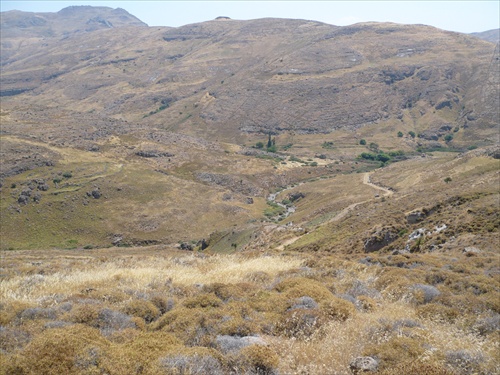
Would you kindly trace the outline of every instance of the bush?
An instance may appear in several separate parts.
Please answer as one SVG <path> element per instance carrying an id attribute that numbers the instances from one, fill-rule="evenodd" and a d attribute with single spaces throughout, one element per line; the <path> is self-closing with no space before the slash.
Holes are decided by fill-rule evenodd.
<path id="1" fill-rule="evenodd" d="M 286 336 L 289 337 L 301 338 L 311 336 L 325 321 L 325 320 L 319 309 L 311 309 L 297 308 L 287 312 L 282 318 L 277 327 L 277 332 Z"/>
<path id="2" fill-rule="evenodd" d="M 365 139 L 361 139 L 359 142 L 360 145 L 366 145 L 367 143 Z"/>
<path id="3" fill-rule="evenodd" d="M 156 319 L 160 316 L 160 312 L 159 308 L 155 306 L 152 302 L 144 300 L 133 300 L 124 307 L 123 312 L 130 315 L 144 319 L 145 323 L 150 323 Z"/>
<path id="4" fill-rule="evenodd" d="M 445 306 L 440 304 L 434 303 L 430 303 L 425 305 L 417 307 L 417 316 L 431 320 L 443 321 L 452 323 L 460 316 L 460 312 L 455 308 Z"/>
<path id="5" fill-rule="evenodd" d="M 255 145 L 256 148 L 260 149 L 264 148 L 264 143 L 262 142 L 257 142 Z"/>
<path id="6" fill-rule="evenodd" d="M 57 313 L 55 309 L 53 308 L 44 308 L 36 307 L 34 308 L 29 308 L 24 310 L 19 314 L 19 318 L 22 320 L 50 319 L 53 320 L 57 318 Z"/>
<path id="7" fill-rule="evenodd" d="M 273 350 L 268 347 L 260 345 L 253 345 L 243 348 L 240 352 L 241 356 L 244 367 L 250 368 L 252 372 L 261 375 L 271 375 L 276 374 L 276 368 L 279 363 L 279 357 Z"/>
<path id="8" fill-rule="evenodd" d="M 457 351 L 453 351 L 447 352 L 445 356 L 447 364 L 451 365 L 459 374 L 463 375 L 476 374 L 480 373 L 480 366 L 484 361 L 484 357 L 479 353 L 473 353 L 469 351 L 465 350 L 459 350 Z"/>
<path id="9" fill-rule="evenodd" d="M 25 371 L 17 373 L 34 374 L 64 374 L 81 373 L 81 369 L 77 368 L 80 363 L 77 359 L 82 356 L 88 351 L 90 342 L 93 348 L 108 348 L 109 342 L 101 336 L 97 329 L 88 327 L 81 325 L 74 325 L 66 328 L 53 329 L 47 330 L 42 334 L 37 336 L 33 341 L 24 348 L 16 364 L 11 365 L 21 368 Z M 7 373 L 16 373 L 10 369 L 5 369 Z"/>
<path id="10" fill-rule="evenodd" d="M 415 284 L 412 288 L 415 300 L 418 302 L 416 303 L 425 304 L 431 302 L 432 300 L 441 294 L 441 292 L 435 287 L 431 285 L 419 284 Z"/>
<path id="11" fill-rule="evenodd" d="M 400 130 L 397 134 L 398 137 L 403 137 L 403 134 Z"/>
<path id="12" fill-rule="evenodd" d="M 342 321 L 346 320 L 355 314 L 356 310 L 354 304 L 346 300 L 340 298 L 334 297 L 333 299 L 327 302 L 321 304 L 321 308 L 327 316 L 336 320 Z"/>
<path id="13" fill-rule="evenodd" d="M 171 355 L 161 358 L 159 361 L 160 368 L 165 371 L 164 374 L 173 375 L 196 375 L 219 374 L 223 374 L 223 369 L 219 360 L 208 354 L 195 354 L 191 355 L 183 354 L 178 354 L 176 355 Z"/>
<path id="14" fill-rule="evenodd" d="M 65 178 L 70 178 L 72 177 L 72 173 L 70 172 L 65 172 L 61 175 Z"/>
<path id="15" fill-rule="evenodd" d="M 99 306 L 94 304 L 86 303 L 77 306 L 73 308 L 69 314 L 69 320 L 74 323 L 85 324 L 94 327 L 98 327 L 99 310 Z"/>
<path id="16" fill-rule="evenodd" d="M 362 159 L 369 160 L 375 160 L 376 156 L 375 154 L 371 153 L 364 152 L 360 154 L 360 156 Z"/>
<path id="17" fill-rule="evenodd" d="M 391 160 L 391 157 L 388 155 L 384 153 L 380 153 L 376 155 L 376 160 L 381 161 L 383 163 L 387 162 L 387 161 Z"/>
<path id="18" fill-rule="evenodd" d="M 416 136 L 416 133 L 413 131 L 409 131 L 408 134 L 413 138 L 417 137 Z"/>
<path id="19" fill-rule="evenodd" d="M 209 293 L 207 294 L 200 294 L 194 297 L 188 298 L 184 301 L 183 305 L 188 308 L 196 308 L 200 307 L 202 308 L 213 307 L 217 307 L 221 305 L 222 301 L 213 293 Z"/>
<path id="20" fill-rule="evenodd" d="M 371 345 L 366 348 L 363 355 L 380 358 L 380 362 L 381 370 L 392 368 L 401 363 L 403 358 L 407 359 L 409 362 L 422 356 L 425 351 L 421 342 L 414 338 L 407 337 L 401 336 L 403 337 L 393 337 L 388 341 Z"/>
<path id="21" fill-rule="evenodd" d="M 28 332 L 15 328 L 6 327 L 0 326 L 0 352 L 9 352 L 20 349 L 30 342 L 31 336 Z"/>
<path id="22" fill-rule="evenodd" d="M 134 322 L 131 317 L 121 312 L 105 308 L 100 311 L 97 318 L 97 327 L 107 333 L 106 331 L 121 330 L 128 328 L 136 328 L 136 324 Z"/>
<path id="23" fill-rule="evenodd" d="M 447 134 L 444 138 L 444 139 L 447 143 L 452 141 L 453 139 L 453 135 L 451 134 Z"/>

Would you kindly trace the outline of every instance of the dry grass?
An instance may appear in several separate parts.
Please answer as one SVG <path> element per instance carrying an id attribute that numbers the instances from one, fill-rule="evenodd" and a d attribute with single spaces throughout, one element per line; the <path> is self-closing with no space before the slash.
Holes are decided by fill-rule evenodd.
<path id="1" fill-rule="evenodd" d="M 114 250 L 91 250 L 84 256 L 71 256 L 66 252 L 11 252 L 3 256 L 11 271 L 1 284 L 2 359 L 5 373 L 85 374 L 106 371 L 111 374 L 141 372 L 153 375 L 170 373 L 180 366 L 194 373 L 230 374 L 233 369 L 271 374 L 350 374 L 349 364 L 356 356 L 369 355 L 378 358 L 381 373 L 392 374 L 395 369 L 414 374 L 488 374 L 498 372 L 498 316 L 482 298 L 498 298 L 498 283 L 490 278 L 488 292 L 475 297 L 473 293 L 455 306 L 447 306 L 462 295 L 468 296 L 467 285 L 457 283 L 454 271 L 437 272 L 449 259 L 445 256 L 411 255 L 429 271 L 393 266 L 397 260 L 380 255 L 374 258 L 378 265 L 366 265 L 358 260 L 323 254 L 255 255 L 248 254 L 218 255 L 161 251 L 152 249 L 141 253 L 139 249 L 128 249 L 120 255 Z M 217 344 L 217 337 L 233 337 L 233 341 L 245 336 L 252 336 L 266 345 L 223 350 Z M 473 265 L 461 269 L 471 285 L 479 285 L 482 276 L 474 274 L 488 256 L 477 255 Z M 450 320 L 446 314 L 453 309 L 459 312 Z"/>
<path id="2" fill-rule="evenodd" d="M 299 258 L 291 257 L 272 256 L 255 258 L 250 258 L 243 256 L 214 256 L 208 257 L 192 254 L 178 257 L 163 256 L 151 257 L 121 257 L 104 261 L 92 258 L 83 258 L 76 269 L 58 269 L 56 260 L 52 262 L 55 269 L 53 273 L 45 271 L 41 274 L 15 276 L 0 282 L 0 293 L 3 301 L 11 301 L 34 302 L 52 295 L 58 298 L 81 292 L 82 290 L 108 288 L 112 285 L 119 290 L 126 289 L 132 289 L 139 292 L 148 290 L 156 285 L 163 285 L 169 283 L 181 286 L 216 283 L 234 284 L 246 281 L 249 275 L 255 272 L 264 272 L 272 279 L 281 273 L 300 267 L 303 261 Z"/>

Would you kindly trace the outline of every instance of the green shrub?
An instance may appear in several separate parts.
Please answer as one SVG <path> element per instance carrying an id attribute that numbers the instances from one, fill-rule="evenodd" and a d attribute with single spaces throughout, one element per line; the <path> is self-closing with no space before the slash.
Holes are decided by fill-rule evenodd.
<path id="1" fill-rule="evenodd" d="M 361 139 L 359 142 L 360 145 L 366 145 L 367 143 L 365 139 Z"/>

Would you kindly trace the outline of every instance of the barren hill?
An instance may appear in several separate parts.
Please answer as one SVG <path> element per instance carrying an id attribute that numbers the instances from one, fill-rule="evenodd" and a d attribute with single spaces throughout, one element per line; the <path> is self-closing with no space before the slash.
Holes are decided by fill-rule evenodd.
<path id="1" fill-rule="evenodd" d="M 347 208 L 370 202 L 370 188 L 350 173 L 363 173 L 397 160 L 420 158 L 423 151 L 464 151 L 485 147 L 493 148 L 498 144 L 499 72 L 498 48 L 494 44 L 469 35 L 449 32 L 426 26 L 371 23 L 340 27 L 307 20 L 263 19 L 249 21 L 215 20 L 176 28 L 148 27 L 125 11 L 90 7 L 69 7 L 55 14 L 2 13 L 1 123 L 2 248 L 17 248 L 172 243 L 212 238 L 215 242 L 224 238 L 225 247 L 259 237 L 264 247 L 270 244 L 261 227 L 262 223 L 296 219 L 310 227 L 334 217 L 345 218 Z M 296 209 L 278 202 L 266 202 L 270 193 L 302 183 L 307 196 Z M 323 194 L 324 185 L 312 183 L 315 178 L 338 179 L 344 195 Z M 431 167 L 444 172 L 439 159 Z M 431 192 L 424 186 L 419 200 Z M 304 248 L 321 246 L 315 245 L 296 243 Z M 331 238 L 326 234 L 317 243 Z"/>
<path id="2" fill-rule="evenodd" d="M 122 22 L 134 28 L 108 28 L 106 22 L 115 24 L 114 15 L 120 20 L 123 11 L 92 8 L 92 19 L 102 19 L 97 30 L 87 33 L 57 34 L 34 43 L 14 47 L 11 36 L 24 30 L 19 24 L 10 22 L 8 17 L 2 17 L 2 29 L 11 30 L 3 35 L 4 52 L 2 59 L 2 96 L 24 93 L 21 101 L 26 104 L 69 108 L 80 113 L 96 112 L 106 116 L 198 135 L 230 139 L 245 133 L 327 133 L 340 129 L 355 129 L 372 124 L 404 125 L 413 127 L 417 132 L 435 131 L 452 122 L 463 128 L 483 128 L 495 123 L 498 105 L 498 55 L 493 44 L 462 34 L 443 31 L 431 27 L 390 24 L 362 24 L 340 27 L 305 20 L 266 19 L 249 21 L 217 20 L 175 28 L 148 28 L 137 22 Z M 53 25 L 65 25 L 82 9 L 68 8 L 54 16 Z M 96 15 L 105 10 L 111 17 Z M 29 33 L 39 33 L 34 25 Z"/>

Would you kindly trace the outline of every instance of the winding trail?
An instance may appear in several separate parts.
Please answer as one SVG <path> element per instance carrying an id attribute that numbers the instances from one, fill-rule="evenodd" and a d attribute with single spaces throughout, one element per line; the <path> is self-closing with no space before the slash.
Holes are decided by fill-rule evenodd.
<path id="1" fill-rule="evenodd" d="M 356 207 L 358 206 L 375 200 L 377 198 L 373 198 L 359 202 L 355 203 L 348 206 L 343 209 L 334 217 L 323 224 L 339 221 L 341 220 Z M 389 189 L 375 184 L 370 181 L 370 175 L 374 172 L 367 172 L 363 174 L 362 183 L 376 189 L 384 192 L 383 196 L 385 197 L 393 195 L 395 193 Z M 275 249 L 280 250 L 284 250 L 285 247 L 292 244 L 302 237 L 302 236 L 296 236 L 286 240 L 280 245 Z"/>

